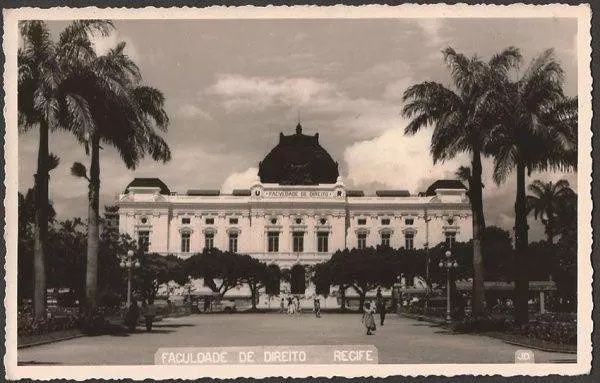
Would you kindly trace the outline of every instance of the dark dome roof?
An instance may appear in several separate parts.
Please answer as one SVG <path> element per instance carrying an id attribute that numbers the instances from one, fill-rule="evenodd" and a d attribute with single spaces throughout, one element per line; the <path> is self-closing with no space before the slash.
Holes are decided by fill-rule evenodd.
<path id="1" fill-rule="evenodd" d="M 462 182 L 458 180 L 448 179 L 444 179 L 442 180 L 438 180 L 429 186 L 425 193 L 426 196 L 432 196 L 436 195 L 435 190 L 440 189 L 467 189 Z"/>
<path id="2" fill-rule="evenodd" d="M 160 194 L 164 194 L 169 195 L 170 191 L 166 184 L 162 182 L 159 178 L 134 178 L 134 180 L 128 184 L 124 192 L 127 193 L 130 187 L 160 187 Z"/>
<path id="3" fill-rule="evenodd" d="M 336 182 L 339 175 L 338 165 L 324 148 L 319 145 L 318 140 L 319 135 L 310 136 L 302 134 L 302 127 L 299 123 L 296 128 L 296 134 L 286 136 L 280 133 L 280 140 L 278 144 L 259 164 L 259 176 L 262 183 L 276 183 L 284 185 L 311 185 L 327 183 L 332 184 Z"/>

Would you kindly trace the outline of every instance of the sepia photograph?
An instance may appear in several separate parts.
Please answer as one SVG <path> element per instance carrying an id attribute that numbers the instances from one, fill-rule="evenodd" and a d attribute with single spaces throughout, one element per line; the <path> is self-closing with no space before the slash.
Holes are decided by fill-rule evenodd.
<path id="1" fill-rule="evenodd" d="M 6 162 L 7 377 L 86 377 L 353 376 L 486 374 L 576 374 L 591 368 L 591 139 L 590 8 L 583 6 L 461 6 L 293 7 L 214 7 L 202 9 L 16 9 L 4 11 Z"/>

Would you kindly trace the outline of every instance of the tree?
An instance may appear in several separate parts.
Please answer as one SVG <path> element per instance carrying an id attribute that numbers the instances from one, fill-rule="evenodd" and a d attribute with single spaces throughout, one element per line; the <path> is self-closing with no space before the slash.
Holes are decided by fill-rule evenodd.
<path id="1" fill-rule="evenodd" d="M 181 259 L 171 254 L 165 256 L 154 253 L 140 255 L 140 267 L 134 271 L 133 280 L 134 291 L 140 295 L 149 304 L 153 303 L 156 297 L 159 287 L 163 284 L 173 281 L 180 285 L 186 284 L 187 278 L 181 267 Z"/>
<path id="2" fill-rule="evenodd" d="M 274 276 L 269 274 L 274 270 L 264 263 L 247 255 L 239 255 L 235 257 L 239 264 L 240 274 L 240 282 L 247 284 L 251 292 L 251 298 L 252 310 L 256 310 L 256 306 L 258 302 L 260 289 L 267 286 L 270 280 L 271 282 Z"/>
<path id="3" fill-rule="evenodd" d="M 473 315 L 481 315 L 484 307 L 483 264 L 481 246 L 481 235 L 485 226 L 482 199 L 482 172 L 481 157 L 487 140 L 491 117 L 487 107 L 490 101 L 492 85 L 496 80 L 507 72 L 521 56 L 517 49 L 511 47 L 495 55 L 486 63 L 476 57 L 469 58 L 451 48 L 443 50 L 445 62 L 449 69 L 456 92 L 439 83 L 427 81 L 410 87 L 404 92 L 403 99 L 406 103 L 403 109 L 403 115 L 412 119 L 405 130 L 405 134 L 414 134 L 428 125 L 435 125 L 430 148 L 434 163 L 441 162 L 463 152 L 471 153 L 471 171 L 469 187 L 469 195 L 473 216 Z"/>
<path id="4" fill-rule="evenodd" d="M 560 180 L 555 183 L 551 181 L 545 183 L 539 180 L 535 180 L 528 186 L 533 195 L 527 195 L 527 207 L 528 211 L 533 211 L 535 219 L 540 218 L 545 227 L 545 231 L 548 243 L 552 244 L 554 237 L 558 234 L 559 230 L 557 219 L 558 212 L 561 211 L 561 204 L 568 203 L 566 200 L 574 195 L 574 191 L 571 189 L 567 180 Z"/>
<path id="5" fill-rule="evenodd" d="M 150 154 L 153 160 L 167 162 L 171 157 L 169 147 L 156 130 L 166 132 L 169 120 L 164 108 L 164 96 L 158 89 L 142 85 L 142 79 L 138 66 L 124 53 L 125 43 L 120 43 L 103 56 L 97 56 L 92 52 L 90 60 L 77 66 L 78 75 L 72 85 L 82 93 L 90 114 L 90 118 L 87 124 L 73 131 L 77 139 L 85 146 L 86 154 L 90 155 L 89 177 L 83 164 L 73 163 L 72 174 L 84 178 L 88 181 L 88 236 L 86 282 L 86 298 L 88 310 L 93 310 L 96 304 L 99 233 L 100 150 L 101 143 L 115 147 L 128 169 L 135 169 L 146 154 Z"/>
<path id="6" fill-rule="evenodd" d="M 497 281 L 511 281 L 514 274 L 514 251 L 512 245 L 512 241 L 509 232 L 498 227 L 494 226 L 488 226 L 484 231 L 482 238 L 482 243 L 483 251 L 485 255 L 484 262 L 486 273 L 486 280 Z"/>
<path id="7" fill-rule="evenodd" d="M 204 249 L 203 253 L 194 255 L 184 261 L 183 267 L 186 273 L 193 278 L 203 278 L 204 284 L 214 292 L 218 293 L 222 296 L 231 289 L 241 284 L 243 276 L 237 259 L 238 255 L 228 252 L 223 252 L 215 247 L 208 249 Z"/>
<path id="8" fill-rule="evenodd" d="M 278 265 L 274 264 L 267 265 L 268 270 L 267 273 L 267 278 L 265 282 L 265 291 L 267 295 L 272 296 L 278 296 L 280 292 L 281 271 Z"/>
<path id="9" fill-rule="evenodd" d="M 514 81 L 507 75 L 497 81 L 489 107 L 494 116 L 495 121 L 485 148 L 485 152 L 494 156 L 494 179 L 497 184 L 504 182 L 513 169 L 516 169 L 517 186 L 515 205 L 515 249 L 516 253 L 515 300 L 515 320 L 519 325 L 528 322 L 528 300 L 529 286 L 526 272 L 528 239 L 527 210 L 527 201 L 525 188 L 526 178 L 532 171 L 561 170 L 576 168 L 577 164 L 577 99 L 566 98 L 562 90 L 563 71 L 550 48 L 534 59 L 521 77 Z"/>
<path id="10" fill-rule="evenodd" d="M 111 22 L 96 20 L 73 21 L 61 34 L 58 42 L 54 42 L 46 24 L 41 21 L 25 21 L 18 24 L 23 44 L 18 53 L 18 107 L 20 132 L 25 132 L 36 126 L 39 132 L 39 143 L 37 165 L 35 178 L 36 221 L 34 237 L 34 315 L 39 319 L 45 317 L 46 295 L 46 274 L 45 270 L 48 229 L 48 190 L 49 174 L 52 164 L 52 158 L 49 152 L 49 132 L 59 129 L 69 130 L 78 129 L 87 124 L 89 120 L 89 113 L 86 102 L 78 91 L 69 85 L 72 65 L 76 62 L 87 58 L 92 48 L 87 35 L 96 32 L 106 35 L 112 26 Z"/>

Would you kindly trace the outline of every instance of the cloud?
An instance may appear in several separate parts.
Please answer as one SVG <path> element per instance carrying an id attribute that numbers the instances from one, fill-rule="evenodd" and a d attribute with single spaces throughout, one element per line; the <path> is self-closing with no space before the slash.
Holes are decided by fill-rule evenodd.
<path id="1" fill-rule="evenodd" d="M 406 77 L 399 80 L 387 84 L 384 90 L 383 97 L 390 100 L 401 100 L 406 89 L 416 82 L 410 77 Z"/>
<path id="2" fill-rule="evenodd" d="M 442 35 L 441 31 L 444 22 L 442 18 L 424 18 L 418 20 L 417 23 L 421 28 L 425 34 L 426 39 L 425 44 L 432 46 L 438 46 L 449 39 Z"/>
<path id="3" fill-rule="evenodd" d="M 459 166 L 467 163 L 465 155 L 445 162 L 444 165 L 434 165 L 429 152 L 429 145 L 431 137 L 431 131 L 424 131 L 412 136 L 403 135 L 404 125 L 387 131 L 374 139 L 358 142 L 345 149 L 343 157 L 347 167 L 347 178 L 353 185 L 363 185 L 371 183 L 382 183 L 389 188 L 396 188 L 407 189 L 412 193 L 420 192 L 422 179 L 438 179 L 452 177 L 454 172 Z"/>
<path id="4" fill-rule="evenodd" d="M 140 59 L 140 55 L 132 41 L 130 37 L 123 35 L 117 31 L 113 31 L 107 36 L 99 36 L 95 34 L 91 37 L 91 41 L 93 45 L 97 55 L 102 55 L 106 53 L 111 49 L 115 48 L 120 42 L 125 42 L 125 52 L 132 60 L 136 62 Z"/>
<path id="5" fill-rule="evenodd" d="M 248 189 L 256 179 L 258 174 L 258 168 L 252 167 L 244 171 L 240 172 L 233 173 L 228 176 L 223 183 L 221 187 L 221 193 L 226 194 L 230 194 L 235 189 Z"/>
<path id="6" fill-rule="evenodd" d="M 252 110 L 259 111 L 275 105 L 298 106 L 306 104 L 313 98 L 332 92 L 333 88 L 330 84 L 314 78 L 286 78 L 248 77 L 237 74 L 220 74 L 217 79 L 216 83 L 208 88 L 207 93 L 219 96 L 223 99 L 223 104 L 227 110 Z"/>
<path id="7" fill-rule="evenodd" d="M 202 109 L 194 105 L 190 104 L 183 104 L 177 109 L 176 114 L 181 117 L 185 119 L 194 119 L 213 120 L 209 113 Z"/>

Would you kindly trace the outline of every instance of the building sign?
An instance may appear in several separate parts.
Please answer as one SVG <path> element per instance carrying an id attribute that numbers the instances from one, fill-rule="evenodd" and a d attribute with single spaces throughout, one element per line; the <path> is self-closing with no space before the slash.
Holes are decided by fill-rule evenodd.
<path id="1" fill-rule="evenodd" d="M 329 190 L 266 190 L 263 194 L 264 197 L 269 198 L 309 198 L 322 199 L 333 198 L 338 196 L 338 192 Z"/>

